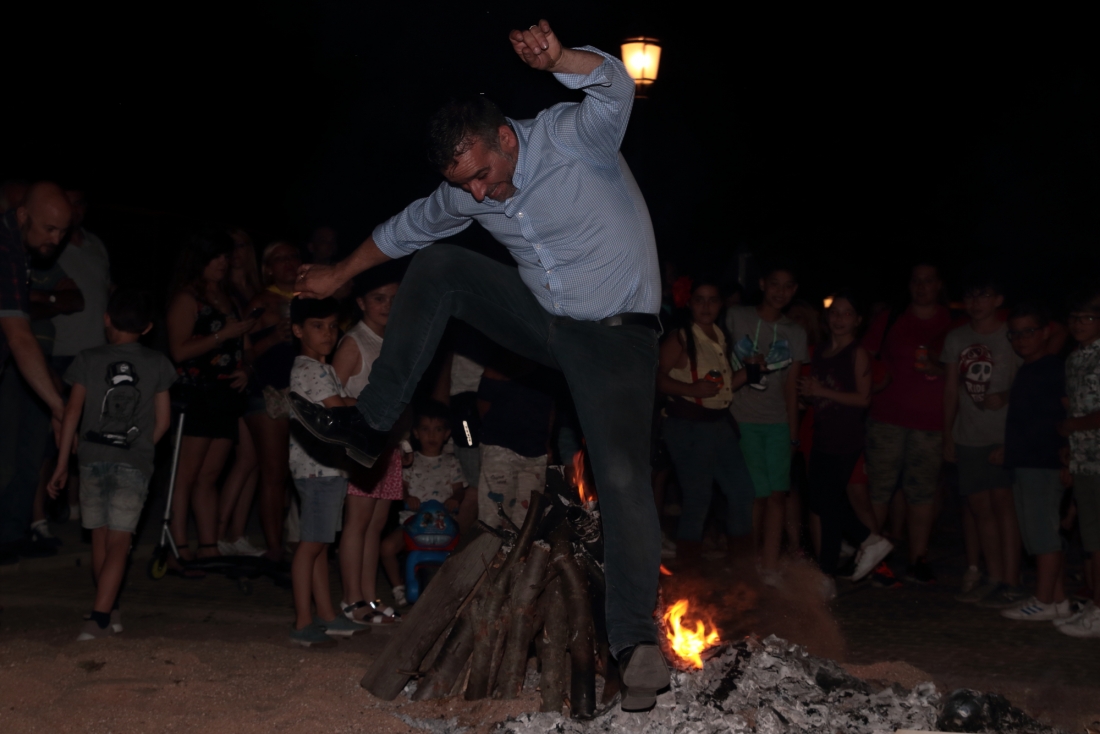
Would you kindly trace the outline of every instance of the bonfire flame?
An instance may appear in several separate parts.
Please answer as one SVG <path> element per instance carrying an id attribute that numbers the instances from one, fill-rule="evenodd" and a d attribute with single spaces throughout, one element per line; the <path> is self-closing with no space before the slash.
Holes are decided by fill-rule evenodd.
<path id="1" fill-rule="evenodd" d="M 712 628 L 710 632 L 706 631 L 704 623 L 700 621 L 696 621 L 694 632 L 681 624 L 689 609 L 688 599 L 682 599 L 671 606 L 662 617 L 666 627 L 666 635 L 672 651 L 684 661 L 691 664 L 696 668 L 703 668 L 702 653 L 720 642 L 717 630 Z"/>
<path id="2" fill-rule="evenodd" d="M 583 449 L 576 452 L 573 458 L 573 469 L 574 477 L 579 496 L 582 506 L 587 507 L 589 502 L 594 502 L 596 498 L 595 494 L 588 485 L 586 479 L 584 450 Z"/>

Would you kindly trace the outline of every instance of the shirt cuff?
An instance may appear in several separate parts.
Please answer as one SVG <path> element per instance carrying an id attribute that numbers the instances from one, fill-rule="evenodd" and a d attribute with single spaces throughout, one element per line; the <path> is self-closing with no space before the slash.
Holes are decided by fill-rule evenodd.
<path id="1" fill-rule="evenodd" d="M 626 73 L 625 68 L 618 58 L 592 46 L 581 46 L 573 50 L 590 52 L 603 57 L 606 60 L 586 75 L 569 73 L 554 73 L 555 78 L 566 87 L 572 89 L 582 89 L 586 87 L 600 85 L 609 87 L 612 83 L 612 78 L 617 72 Z"/>
<path id="2" fill-rule="evenodd" d="M 397 244 L 392 220 L 386 220 L 375 227 L 372 233 L 372 238 L 380 251 L 392 259 L 398 259 L 408 255 L 415 251 L 415 247 L 407 250 Z"/>

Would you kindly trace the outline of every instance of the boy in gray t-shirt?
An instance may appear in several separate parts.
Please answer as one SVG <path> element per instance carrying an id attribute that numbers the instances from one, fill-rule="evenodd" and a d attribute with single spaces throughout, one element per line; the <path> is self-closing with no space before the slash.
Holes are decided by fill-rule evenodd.
<path id="1" fill-rule="evenodd" d="M 47 490 L 54 498 L 67 482 L 69 458 L 79 424 L 78 460 L 81 484 L 80 501 L 83 527 L 92 530 L 92 562 L 97 587 L 93 609 L 77 640 L 89 640 L 108 636 L 122 629 L 117 610 L 117 599 L 131 540 L 147 496 L 148 484 L 153 471 L 154 446 L 170 425 L 170 399 L 168 391 L 177 376 L 174 366 L 163 354 L 144 347 L 137 341 L 152 328 L 152 298 L 144 292 L 120 290 L 111 297 L 104 320 L 109 344 L 80 352 L 64 375 L 64 380 L 73 387 L 62 424 L 58 463 Z"/>
<path id="2" fill-rule="evenodd" d="M 989 278 L 979 276 L 971 279 L 964 292 L 964 304 L 971 321 L 947 334 L 941 357 L 946 366 L 945 399 L 944 460 L 958 463 L 958 483 L 960 496 L 965 500 L 965 510 L 976 524 L 978 545 L 986 559 L 988 581 L 958 596 L 960 600 L 997 608 L 1007 607 L 1030 596 L 1019 585 L 1021 543 L 1013 493 L 1011 472 L 1003 467 L 1005 425 L 1009 392 L 1020 363 L 1007 338 L 1007 327 L 996 314 L 1004 299 L 999 286 Z M 971 547 L 968 553 L 970 565 L 976 564 L 976 547 Z"/>

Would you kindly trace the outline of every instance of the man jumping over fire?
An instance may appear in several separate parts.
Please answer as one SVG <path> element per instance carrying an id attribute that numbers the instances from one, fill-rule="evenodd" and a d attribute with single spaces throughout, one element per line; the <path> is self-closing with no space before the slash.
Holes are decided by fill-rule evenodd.
<path id="1" fill-rule="evenodd" d="M 304 297 L 327 297 L 359 272 L 426 247 L 411 264 L 392 310 L 383 348 L 355 407 L 327 409 L 291 395 L 295 414 L 320 439 L 343 446 L 351 457 L 370 467 L 387 444 L 388 432 L 406 407 L 452 316 L 466 321 L 509 350 L 564 372 L 576 405 L 599 492 L 605 542 L 606 612 L 610 648 L 623 672 L 623 711 L 647 711 L 670 680 L 654 624 L 660 557 L 659 522 L 650 491 L 649 442 L 657 358 L 660 288 L 656 248 L 647 206 L 619 149 L 632 109 L 634 85 L 621 61 L 593 47 L 565 48 L 544 19 L 508 36 L 516 52 L 530 68 L 552 72 L 564 86 L 585 91 L 583 102 L 556 104 L 531 120 L 510 120 L 484 97 L 449 104 L 433 116 L 429 130 L 429 158 L 446 179 L 437 190 L 381 224 L 347 259 L 333 266 L 305 265 L 299 273 L 299 291 Z M 465 229 L 474 219 L 506 246 L 518 264 L 518 271 L 460 247 L 431 244 Z"/>

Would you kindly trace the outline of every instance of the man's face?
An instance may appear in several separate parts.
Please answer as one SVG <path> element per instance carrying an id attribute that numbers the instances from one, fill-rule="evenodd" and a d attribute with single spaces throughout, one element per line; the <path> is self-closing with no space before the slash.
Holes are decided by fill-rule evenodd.
<path id="1" fill-rule="evenodd" d="M 995 315 L 996 309 L 1003 305 L 1003 297 L 991 288 L 986 287 L 968 290 L 964 295 L 964 305 L 968 315 L 972 320 L 981 322 Z"/>
<path id="2" fill-rule="evenodd" d="M 38 257 L 47 259 L 53 256 L 70 228 L 72 216 L 68 207 L 57 206 L 52 202 L 41 202 L 31 208 L 24 206 L 17 209 L 17 219 L 25 246 Z"/>
<path id="3" fill-rule="evenodd" d="M 917 306 L 930 306 L 937 304 L 942 287 L 942 283 L 935 268 L 930 266 L 919 266 L 913 269 L 909 285 L 912 303 Z"/>
<path id="4" fill-rule="evenodd" d="M 499 130 L 499 150 L 495 150 L 480 138 L 475 138 L 473 144 L 464 152 L 456 156 L 452 165 L 444 171 L 445 178 L 452 184 L 471 194 L 478 203 L 488 198 L 502 203 L 513 196 L 517 190 L 512 181 L 515 170 L 518 151 L 518 141 L 509 126 L 502 126 Z"/>

